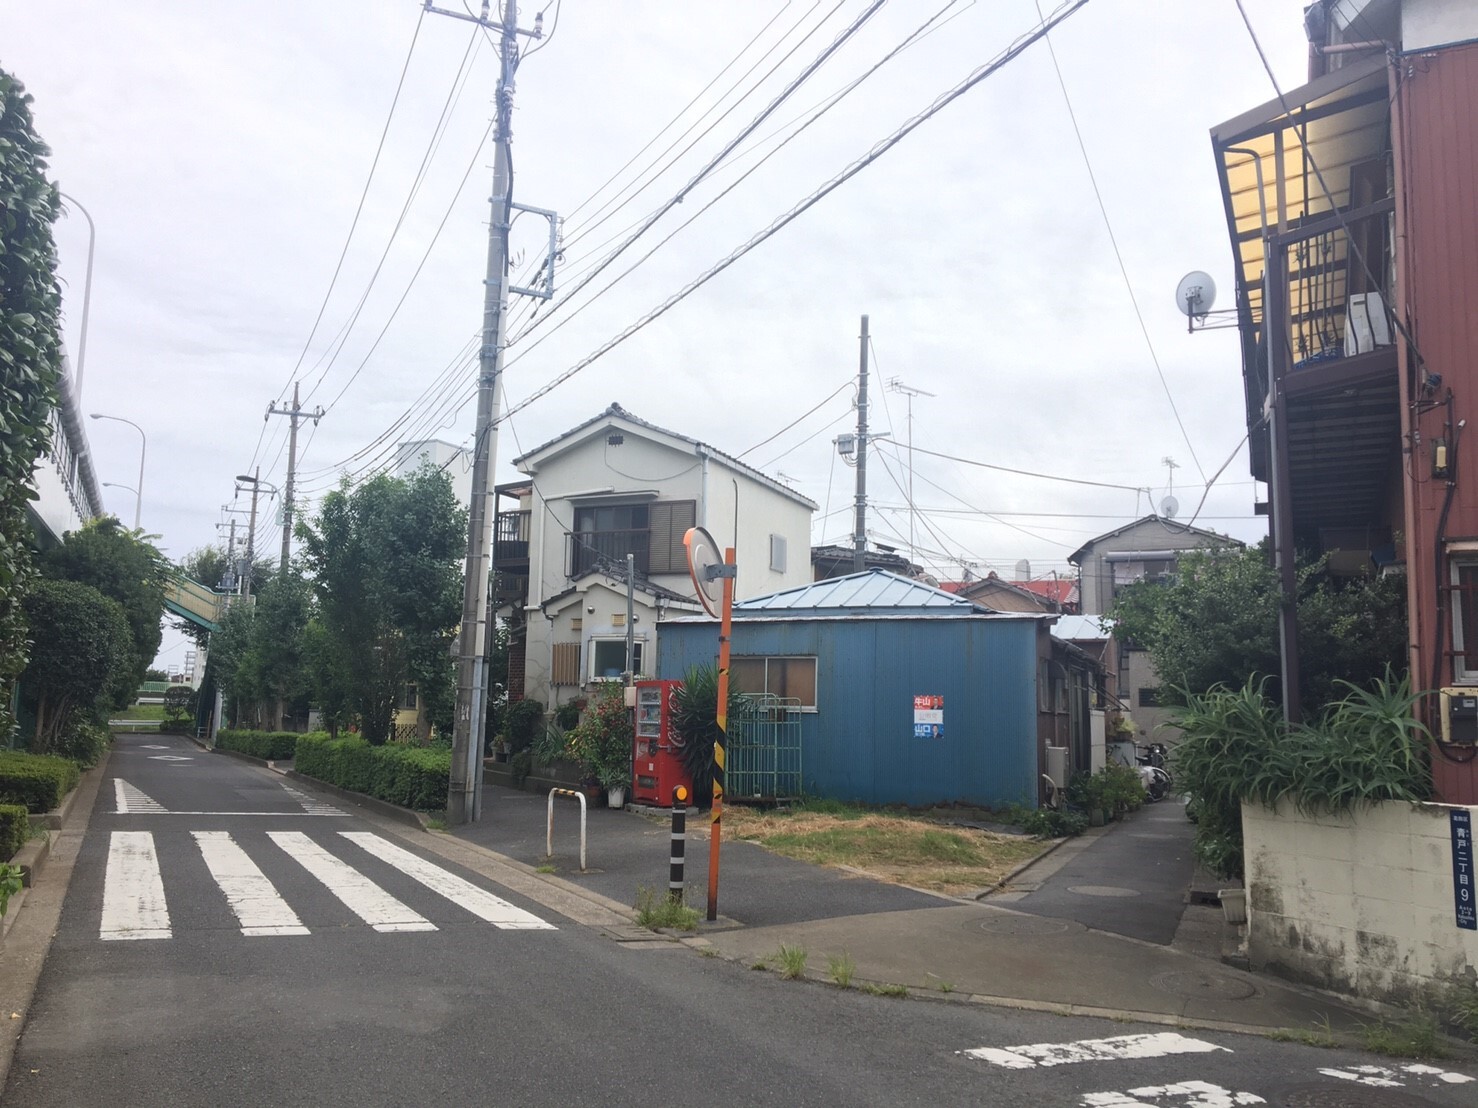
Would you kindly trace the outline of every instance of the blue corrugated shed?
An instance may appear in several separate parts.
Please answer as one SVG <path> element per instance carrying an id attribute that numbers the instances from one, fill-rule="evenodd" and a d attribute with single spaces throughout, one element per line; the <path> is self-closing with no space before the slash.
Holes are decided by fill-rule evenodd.
<path id="1" fill-rule="evenodd" d="M 735 604 L 731 651 L 735 657 L 816 658 L 816 704 L 802 719 L 803 774 L 807 794 L 874 804 L 903 803 L 917 806 L 956 800 L 981 805 L 1033 804 L 1037 795 L 1037 658 L 1044 617 L 1028 614 L 994 614 L 947 592 L 881 571 L 873 571 L 805 586 Z M 658 676 L 680 679 L 691 666 L 714 663 L 718 648 L 717 622 L 703 617 L 662 621 L 658 635 Z M 921 696 L 942 702 L 942 734 L 916 737 L 916 701 Z"/>

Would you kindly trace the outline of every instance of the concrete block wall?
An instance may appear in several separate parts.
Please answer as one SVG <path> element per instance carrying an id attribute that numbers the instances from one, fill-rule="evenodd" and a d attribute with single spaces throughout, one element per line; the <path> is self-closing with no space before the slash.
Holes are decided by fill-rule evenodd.
<path id="1" fill-rule="evenodd" d="M 1363 806 L 1347 816 L 1307 815 L 1285 800 L 1274 809 L 1244 804 L 1243 817 L 1249 921 L 1248 952 L 1252 967 L 1348 994 L 1397 1004 L 1436 1003 L 1450 983 L 1478 980 L 1478 932 L 1456 927 L 1449 805 L 1394 802 Z"/>

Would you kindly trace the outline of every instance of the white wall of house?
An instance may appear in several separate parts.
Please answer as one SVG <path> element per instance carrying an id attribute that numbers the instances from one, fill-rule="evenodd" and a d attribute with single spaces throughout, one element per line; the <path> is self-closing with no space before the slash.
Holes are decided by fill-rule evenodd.
<path id="1" fill-rule="evenodd" d="M 1478 9 L 1464 0 L 1404 0 L 1402 7 L 1402 49 L 1415 50 L 1468 41 L 1478 38 Z"/>
<path id="2" fill-rule="evenodd" d="M 545 603 L 571 588 L 568 534 L 575 530 L 578 510 L 603 506 L 693 501 L 695 522 L 707 526 L 720 547 L 733 542 L 737 488 L 738 526 L 736 598 L 760 595 L 808 582 L 811 505 L 805 498 L 708 452 L 698 444 L 614 416 L 522 459 L 520 466 L 532 479 L 529 543 L 530 570 L 524 695 L 551 704 L 588 691 L 551 686 L 552 644 L 581 638 L 583 673 L 590 673 L 585 651 L 594 635 L 624 634 L 625 590 L 606 598 L 603 585 L 593 599 L 575 606 L 567 597 L 552 606 Z M 647 578 L 656 586 L 687 597 L 695 596 L 684 560 L 679 557 L 666 572 L 651 571 Z M 650 658 L 655 659 L 655 626 L 659 614 L 651 594 L 636 594 L 638 632 L 649 636 Z M 578 632 L 568 624 L 577 618 L 582 623 Z M 607 618 L 614 612 L 623 617 L 620 623 Z M 772 547 L 784 557 L 772 562 Z"/>
<path id="3" fill-rule="evenodd" d="M 1348 816 L 1306 816 L 1285 800 L 1274 810 L 1254 805 L 1242 806 L 1249 914 L 1249 958 L 1254 969 L 1266 970 L 1357 996 L 1402 1004 L 1434 1001 L 1451 982 L 1470 980 L 1478 967 L 1478 931 L 1459 929 L 1455 923 L 1453 855 L 1448 805 L 1393 802 L 1365 806 Z M 1478 807 L 1469 807 L 1474 823 L 1478 823 Z"/>
<path id="4" fill-rule="evenodd" d="M 465 507 L 470 503 L 473 459 L 470 450 L 439 440 L 405 441 L 398 445 L 391 469 L 394 476 L 405 477 L 411 475 L 425 463 L 439 469 L 450 479 L 454 497 L 459 504 Z"/>

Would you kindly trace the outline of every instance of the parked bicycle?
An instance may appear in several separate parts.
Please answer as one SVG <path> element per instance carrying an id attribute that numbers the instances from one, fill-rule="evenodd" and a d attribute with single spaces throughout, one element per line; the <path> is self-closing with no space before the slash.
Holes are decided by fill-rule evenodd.
<path id="1" fill-rule="evenodd" d="M 1158 801 L 1170 793 L 1173 781 L 1167 768 L 1168 750 L 1164 743 L 1153 742 L 1141 747 L 1136 744 L 1136 759 L 1140 776 L 1150 801 Z"/>

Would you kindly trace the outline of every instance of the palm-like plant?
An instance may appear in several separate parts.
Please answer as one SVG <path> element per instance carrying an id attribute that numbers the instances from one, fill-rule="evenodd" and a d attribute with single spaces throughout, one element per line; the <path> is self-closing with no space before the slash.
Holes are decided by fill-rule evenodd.
<path id="1" fill-rule="evenodd" d="M 671 725 L 677 740 L 681 742 L 681 754 L 684 766 L 692 781 L 694 798 L 701 804 L 712 795 L 715 741 L 720 735 L 717 719 L 718 689 L 718 671 L 715 665 L 693 667 L 686 672 L 683 684 L 673 692 Z M 731 731 L 748 700 L 731 685 L 728 691 L 728 716 Z"/>

